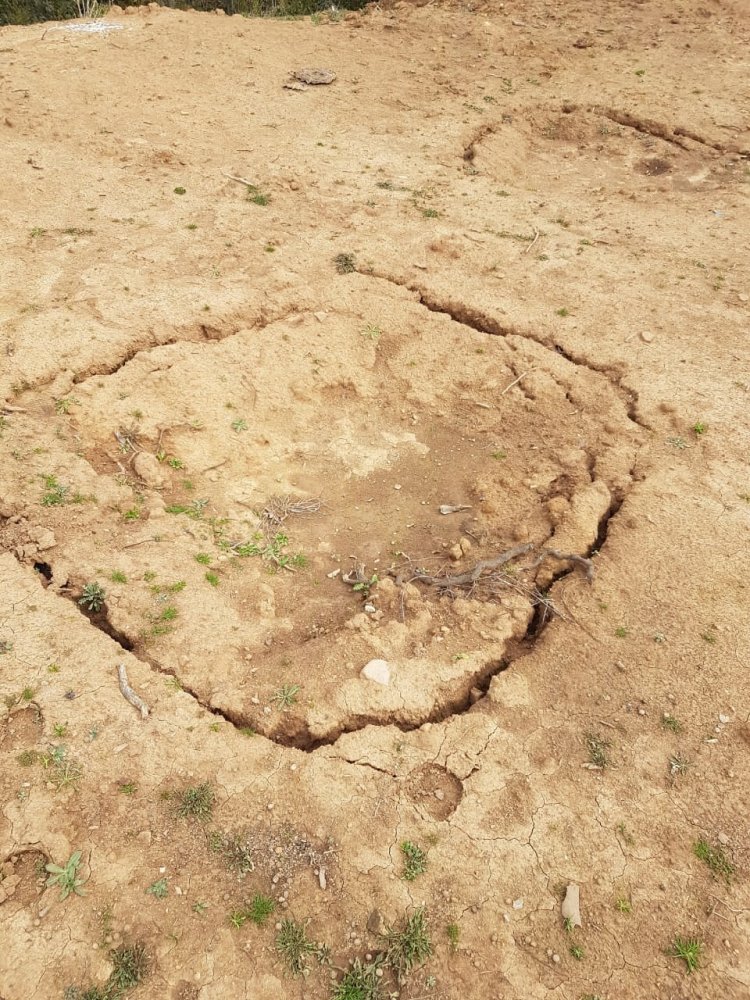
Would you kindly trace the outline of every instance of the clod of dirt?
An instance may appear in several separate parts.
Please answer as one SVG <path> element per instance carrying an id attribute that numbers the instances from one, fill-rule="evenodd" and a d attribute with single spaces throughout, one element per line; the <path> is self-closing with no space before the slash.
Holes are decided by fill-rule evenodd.
<path id="1" fill-rule="evenodd" d="M 570 926 L 575 927 L 582 927 L 580 912 L 580 887 L 576 884 L 569 884 L 566 890 L 566 894 L 561 907 L 561 911 L 563 919 L 570 922 Z"/>
<path id="2" fill-rule="evenodd" d="M 337 75 L 334 71 L 322 68 L 303 68 L 293 72 L 292 76 L 294 80 L 304 84 L 313 86 L 322 85 L 329 85 L 336 80 Z"/>
<path id="3" fill-rule="evenodd" d="M 387 932 L 387 924 L 383 915 L 377 908 L 371 911 L 368 917 L 366 926 L 368 931 L 375 936 L 384 936 Z"/>
<path id="4" fill-rule="evenodd" d="M 362 668 L 361 675 L 363 678 L 384 686 L 388 685 L 390 681 L 390 667 L 386 660 L 379 659 L 372 659 Z"/>
<path id="5" fill-rule="evenodd" d="M 136 456 L 133 462 L 133 467 L 135 472 L 142 481 L 147 485 L 156 488 L 162 488 L 165 484 L 166 478 L 158 461 L 155 456 L 145 452 L 140 452 Z"/>

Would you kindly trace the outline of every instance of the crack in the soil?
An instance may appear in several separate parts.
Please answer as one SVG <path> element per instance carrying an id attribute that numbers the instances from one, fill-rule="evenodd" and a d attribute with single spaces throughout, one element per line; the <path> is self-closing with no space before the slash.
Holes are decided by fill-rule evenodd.
<path id="1" fill-rule="evenodd" d="M 628 418 L 642 429 L 651 430 L 650 426 L 638 412 L 638 394 L 636 390 L 622 384 L 623 374 L 614 372 L 611 368 L 575 354 L 556 342 L 510 326 L 505 326 L 496 319 L 477 308 L 464 303 L 440 298 L 420 285 L 385 274 L 368 270 L 357 272 L 366 277 L 370 277 L 390 283 L 414 293 L 418 296 L 418 302 L 431 312 L 449 317 L 453 321 L 483 334 L 505 338 L 512 336 L 531 341 L 548 350 L 553 350 L 573 365 L 585 368 L 606 378 L 624 405 Z"/>
<path id="2" fill-rule="evenodd" d="M 135 343 L 122 355 L 115 360 L 98 362 L 74 373 L 72 381 L 74 385 L 80 385 L 89 378 L 114 375 L 141 354 L 146 354 L 159 348 L 186 343 L 204 344 L 224 341 L 245 330 L 250 331 L 262 332 L 266 327 L 283 320 L 297 311 L 296 309 L 284 309 L 268 315 L 262 307 L 255 315 L 239 320 L 235 318 L 212 324 L 198 322 L 176 329 L 168 336 L 161 338 L 154 334 L 140 339 Z M 34 381 L 23 381 L 23 394 L 43 391 L 56 380 L 57 375 Z"/>
<path id="3" fill-rule="evenodd" d="M 333 746 L 342 735 L 359 731 L 368 726 L 394 726 L 404 732 L 410 732 L 427 723 L 441 723 L 472 710 L 486 698 L 493 678 L 530 653 L 555 615 L 548 602 L 540 602 L 530 611 L 524 635 L 508 643 L 502 658 L 489 660 L 467 677 L 460 679 L 460 687 L 417 721 L 404 722 L 393 718 L 384 719 L 381 713 L 352 713 L 323 738 L 312 736 L 306 719 L 288 718 L 285 730 L 261 734 L 278 745 L 313 752 L 319 748 Z M 572 364 L 589 369 L 607 379 L 625 406 L 629 418 L 640 427 L 649 426 L 637 415 L 637 393 L 621 384 L 622 375 L 574 354 L 557 344 L 507 326 L 480 310 L 464 303 L 441 299 L 422 287 L 387 275 L 367 272 L 364 276 L 386 281 L 415 293 L 420 304 L 429 311 L 449 317 L 453 321 L 483 334 L 502 337 L 515 336 L 532 341 L 547 350 L 554 350 Z M 231 709 L 216 707 L 174 671 L 165 667 L 135 640 L 112 624 L 105 607 L 96 614 L 86 614 L 69 591 L 61 592 L 61 596 L 68 597 L 80 613 L 126 651 L 131 653 L 162 675 L 174 678 L 183 690 L 206 711 L 238 728 L 254 728 L 255 718 Z M 618 514 L 626 495 L 621 490 L 599 521 L 596 538 L 585 554 L 587 558 L 600 551 L 606 541 L 611 521 Z M 112 366 L 101 366 L 75 378 L 78 383 L 91 374 L 114 374 L 141 352 L 186 338 L 175 339 L 134 349 Z M 576 570 L 572 563 L 554 574 L 546 588 L 548 595 L 554 586 Z M 53 572 L 47 563 L 36 564 L 45 585 Z M 263 327 L 283 319 L 283 314 L 269 319 L 262 316 Z M 210 336 L 201 325 L 204 340 L 225 339 L 221 336 Z M 239 331 L 233 327 L 225 336 L 231 336 Z"/>
<path id="4" fill-rule="evenodd" d="M 692 147 L 680 140 L 687 139 L 723 154 L 737 154 L 744 158 L 750 157 L 750 150 L 743 149 L 735 144 L 727 144 L 707 138 L 692 130 L 681 126 L 672 126 L 628 112 L 600 105 L 593 105 L 591 111 L 616 123 L 644 134 L 653 136 L 688 151 Z"/>

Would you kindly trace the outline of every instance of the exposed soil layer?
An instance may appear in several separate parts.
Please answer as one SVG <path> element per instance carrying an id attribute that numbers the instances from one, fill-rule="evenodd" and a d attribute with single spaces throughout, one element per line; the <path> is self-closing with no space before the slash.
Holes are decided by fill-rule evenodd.
<path id="1" fill-rule="evenodd" d="M 750 732 L 747 445 L 750 392 L 750 131 L 746 59 L 750 22 L 740 2 L 631 5 L 382 5 L 360 13 L 286 22 L 149 9 L 111 13 L 94 34 L 49 25 L 0 29 L 0 163 L 7 250 L 0 267 L 0 997 L 73 997 L 109 981 L 119 949 L 143 944 L 146 973 L 133 998 L 330 998 L 351 960 L 381 963 L 383 993 L 407 999 L 742 998 L 750 993 Z M 424 905 L 432 954 L 400 981 L 383 957 L 385 935 Z M 308 974 L 294 978 L 276 942 L 284 918 L 306 925 Z M 568 883 L 580 886 L 582 928 L 567 929 L 559 907 Z M 302 66 L 336 79 L 298 91 L 283 86 Z M 47 878 L 75 854 L 79 893 Z M 674 939 L 699 941 L 699 967 L 688 976 Z M 260 894 L 275 908 L 258 926 L 248 914 Z"/>

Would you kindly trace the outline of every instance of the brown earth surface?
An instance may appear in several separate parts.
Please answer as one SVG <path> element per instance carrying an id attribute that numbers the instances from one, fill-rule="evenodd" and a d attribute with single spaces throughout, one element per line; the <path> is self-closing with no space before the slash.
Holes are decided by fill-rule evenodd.
<path id="1" fill-rule="evenodd" d="M 750 13 L 743 2 L 531 3 L 392 5 L 298 21 L 249 20 L 156 9 L 110 13 L 95 34 L 72 24 L 0 29 L 0 210 L 5 246 L 0 265 L 0 999 L 251 1000 L 400 997 L 406 1000 L 737 1000 L 750 996 L 750 474 L 750 71 Z M 433 953 L 400 979 L 386 960 L 388 933 L 423 908 Z M 330 951 L 307 952 L 305 975 L 293 977 L 277 944 L 289 918 Z M 133 990 L 114 990 L 115 949 L 144 945 L 147 973 Z M 45 885 L 46 864 L 63 865 L 78 851 L 82 896 Z M 377 967 L 380 992 L 344 993 L 341 978 L 354 959 Z M 261 893 L 276 907 L 265 926 L 228 919 Z M 582 927 L 566 926 L 560 906 L 568 884 L 580 887 Z M 214 798 L 199 817 L 186 815 L 184 793 L 207 784 Z M 404 842 L 426 851 L 426 871 L 404 879 Z M 145 719 L 118 689 L 118 665 L 151 711 Z M 676 937 L 701 943 L 697 970 L 673 954 Z M 360 676 L 369 660 L 388 662 L 387 685 Z M 306 86 L 310 69 L 334 71 L 333 83 Z M 104 591 L 102 607 L 80 604 L 93 583 Z"/>

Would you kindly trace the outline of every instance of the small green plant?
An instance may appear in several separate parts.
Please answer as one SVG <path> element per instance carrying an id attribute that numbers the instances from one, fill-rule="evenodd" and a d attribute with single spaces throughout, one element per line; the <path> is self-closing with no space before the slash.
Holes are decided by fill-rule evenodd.
<path id="1" fill-rule="evenodd" d="M 387 932 L 387 947 L 385 961 L 394 971 L 400 983 L 415 965 L 422 964 L 432 953 L 432 946 L 426 921 L 424 907 L 420 907 L 406 919 L 401 929 L 389 928 Z"/>
<path id="2" fill-rule="evenodd" d="M 697 421 L 693 426 L 693 431 L 696 436 L 700 436 L 704 434 L 708 431 L 708 425 L 702 421 Z"/>
<path id="3" fill-rule="evenodd" d="M 677 777 L 686 773 L 690 765 L 690 761 L 679 754 L 672 754 L 669 759 L 669 773 L 673 781 Z"/>
<path id="4" fill-rule="evenodd" d="M 12 641 L 4 639 L 0 639 L 0 655 L 8 654 L 13 651 L 14 647 L 14 643 Z"/>
<path id="5" fill-rule="evenodd" d="M 575 928 L 575 925 L 571 917 L 566 917 L 563 921 L 563 927 L 566 933 L 572 934 Z"/>
<path id="6" fill-rule="evenodd" d="M 33 700 L 35 696 L 35 690 L 30 687 L 25 687 L 21 693 L 21 700 L 28 702 Z"/>
<path id="7" fill-rule="evenodd" d="M 378 961 L 363 963 L 358 957 L 352 963 L 339 982 L 334 985 L 330 1000 L 379 1000 L 383 995 L 381 985 L 382 970 Z"/>
<path id="8" fill-rule="evenodd" d="M 372 341 L 377 342 L 382 335 L 382 330 L 377 326 L 372 324 L 368 324 L 360 332 L 361 336 Z"/>
<path id="9" fill-rule="evenodd" d="M 123 518 L 126 522 L 134 521 L 140 519 L 140 510 L 137 506 L 129 509 L 124 513 Z"/>
<path id="10" fill-rule="evenodd" d="M 102 587 L 98 582 L 91 582 L 84 585 L 81 596 L 78 603 L 83 606 L 89 611 L 93 613 L 98 613 L 104 605 L 106 598 L 106 593 Z"/>
<path id="11" fill-rule="evenodd" d="M 282 921 L 276 939 L 276 948 L 286 963 L 289 970 L 293 976 L 299 976 L 305 973 L 307 966 L 307 959 L 310 954 L 319 954 L 318 946 L 307 938 L 304 926 L 292 919 L 288 918 Z"/>
<path id="12" fill-rule="evenodd" d="M 146 888 L 145 893 L 152 895 L 158 899 L 164 899 L 168 894 L 168 880 L 165 878 L 161 878 Z"/>
<path id="13" fill-rule="evenodd" d="M 210 554 L 205 553 L 197 553 L 194 558 L 197 562 L 202 565 L 208 565 L 212 562 Z"/>
<path id="14" fill-rule="evenodd" d="M 246 912 L 243 908 L 241 908 L 230 911 L 227 918 L 231 926 L 235 929 L 241 929 L 244 925 L 248 918 Z"/>
<path id="15" fill-rule="evenodd" d="M 205 574 L 205 579 L 210 585 L 214 587 L 218 587 L 220 581 L 219 577 L 216 573 L 208 570 Z"/>
<path id="16" fill-rule="evenodd" d="M 70 413 L 71 407 L 79 401 L 72 397 L 65 398 L 59 398 L 54 401 L 55 411 L 58 415 L 66 415 Z"/>
<path id="17" fill-rule="evenodd" d="M 136 793 L 137 789 L 137 784 L 133 781 L 119 784 L 119 791 L 124 794 L 130 796 Z"/>
<path id="18" fill-rule="evenodd" d="M 192 911 L 201 916 L 205 913 L 208 908 L 208 904 L 204 902 L 198 901 L 192 905 Z"/>
<path id="19" fill-rule="evenodd" d="M 50 862 L 45 867 L 45 871 L 49 873 L 49 877 L 46 882 L 47 886 L 58 885 L 61 893 L 60 897 L 63 901 L 72 893 L 81 896 L 86 895 L 82 887 L 85 883 L 77 877 L 81 861 L 81 851 L 75 851 L 63 867 Z"/>
<path id="20" fill-rule="evenodd" d="M 405 841 L 401 843 L 400 848 L 403 858 L 403 870 L 402 877 L 407 881 L 413 881 L 427 870 L 427 853 L 416 844 L 410 841 Z"/>
<path id="21" fill-rule="evenodd" d="M 270 196 L 261 191 L 254 185 L 247 184 L 247 200 L 256 205 L 264 207 L 268 205 L 271 200 Z"/>
<path id="22" fill-rule="evenodd" d="M 55 506 L 61 506 L 70 502 L 69 493 L 69 488 L 58 481 L 54 475 L 47 475 L 43 477 L 45 492 L 42 496 L 41 500 L 41 504 L 46 507 Z"/>
<path id="23" fill-rule="evenodd" d="M 569 311 L 566 307 L 562 307 L 556 310 L 555 309 L 555 314 L 560 317 L 566 317 L 570 315 Z"/>
<path id="24" fill-rule="evenodd" d="M 446 926 L 446 934 L 453 951 L 457 951 L 460 937 L 460 932 L 459 925 L 453 921 Z"/>
<path id="25" fill-rule="evenodd" d="M 242 418 L 236 418 L 231 424 L 232 429 L 237 433 L 248 430 L 248 424 L 246 420 Z"/>
<path id="26" fill-rule="evenodd" d="M 585 744 L 588 750 L 590 763 L 599 768 L 604 769 L 609 765 L 609 760 L 607 752 L 611 745 L 609 741 L 593 733 L 586 733 L 584 737 Z"/>
<path id="27" fill-rule="evenodd" d="M 63 1000 L 121 1000 L 125 993 L 140 983 L 148 973 L 149 962 L 145 946 L 138 943 L 134 945 L 123 945 L 110 951 L 109 955 L 113 968 L 108 980 L 103 987 L 92 986 L 85 989 L 74 986 L 67 987 L 63 994 Z"/>
<path id="28" fill-rule="evenodd" d="M 630 914 L 632 911 L 632 905 L 630 900 L 624 897 L 619 897 L 615 902 L 615 907 L 617 911 L 623 914 Z"/>
<path id="29" fill-rule="evenodd" d="M 39 760 L 39 755 L 36 751 L 30 750 L 25 750 L 17 755 L 16 760 L 21 767 L 29 767 L 35 765 Z"/>
<path id="30" fill-rule="evenodd" d="M 353 584 L 352 589 L 355 592 L 361 593 L 365 599 L 369 598 L 371 589 L 376 586 L 379 581 L 377 574 L 373 573 L 370 579 L 360 580 Z"/>
<path id="31" fill-rule="evenodd" d="M 686 450 L 689 446 L 685 440 L 682 437 L 676 436 L 674 437 L 667 438 L 667 443 L 673 447 L 679 450 Z"/>
<path id="32" fill-rule="evenodd" d="M 256 894 L 251 901 L 246 911 L 248 919 L 257 926 L 261 927 L 266 923 L 275 910 L 275 903 L 273 899 L 267 896 L 260 894 Z"/>
<path id="33" fill-rule="evenodd" d="M 63 738 L 66 736 L 68 728 L 68 723 L 58 723 L 53 725 L 53 735 L 57 738 Z"/>
<path id="34" fill-rule="evenodd" d="M 703 944 L 698 938 L 688 938 L 678 935 L 673 940 L 671 948 L 667 953 L 672 957 L 681 959 L 685 962 L 688 974 L 696 971 L 699 967 L 703 952 Z"/>
<path id="35" fill-rule="evenodd" d="M 111 995 L 114 1000 L 120 996 L 122 992 L 133 988 L 144 979 L 148 971 L 149 963 L 147 953 L 144 945 L 140 943 L 129 946 L 123 945 L 110 951 L 110 959 L 114 967 L 107 984 L 110 992 L 106 994 L 107 998 Z"/>
<path id="36" fill-rule="evenodd" d="M 353 272 L 356 270 L 356 258 L 354 254 L 350 253 L 339 253 L 334 258 L 334 262 L 336 269 L 339 274 L 345 274 Z"/>
<path id="37" fill-rule="evenodd" d="M 192 817 L 204 821 L 211 818 L 215 799 L 214 793 L 210 783 L 206 782 L 196 786 L 188 787 L 179 794 L 177 813 L 182 817 Z"/>
<path id="38" fill-rule="evenodd" d="M 50 747 L 38 756 L 38 761 L 44 770 L 49 771 L 48 780 L 59 790 L 76 787 L 83 774 L 82 769 L 76 760 L 68 757 L 66 749 L 63 745 Z"/>
<path id="39" fill-rule="evenodd" d="M 663 728 L 667 729 L 676 734 L 680 733 L 682 730 L 682 725 L 675 717 L 667 713 L 664 713 L 661 721 Z"/>
<path id="40" fill-rule="evenodd" d="M 616 628 L 614 633 L 616 637 L 621 638 L 626 638 L 630 635 L 630 631 L 628 627 L 624 626 L 620 626 Z"/>
<path id="41" fill-rule="evenodd" d="M 571 956 L 575 959 L 579 961 L 583 959 L 585 954 L 584 950 L 581 946 L 577 945 L 571 945 L 569 949 Z"/>
<path id="42" fill-rule="evenodd" d="M 115 583 L 120 583 L 124 584 L 127 583 L 127 577 L 125 573 L 121 571 L 115 570 L 110 574 L 110 580 Z"/>
<path id="43" fill-rule="evenodd" d="M 178 195 L 182 195 L 186 194 L 186 190 L 183 186 L 179 186 L 174 188 L 174 193 Z"/>
<path id="44" fill-rule="evenodd" d="M 715 632 L 711 629 L 710 629 L 703 633 L 702 633 L 701 637 L 704 641 L 710 645 L 716 644 L 717 640 L 717 636 Z"/>
<path id="45" fill-rule="evenodd" d="M 430 207 L 421 209 L 422 216 L 426 218 L 438 218 L 440 213 L 436 210 Z"/>
<path id="46" fill-rule="evenodd" d="M 296 704 L 298 700 L 298 695 L 301 690 L 300 686 L 296 684 L 285 684 L 273 695 L 272 700 L 280 710 L 284 711 Z"/>
<path id="47" fill-rule="evenodd" d="M 731 881 L 732 877 L 735 873 L 735 868 L 720 843 L 712 847 L 707 840 L 702 838 L 693 844 L 693 851 L 696 857 L 705 862 L 713 874 L 715 878 L 721 877 L 728 885 Z"/>

